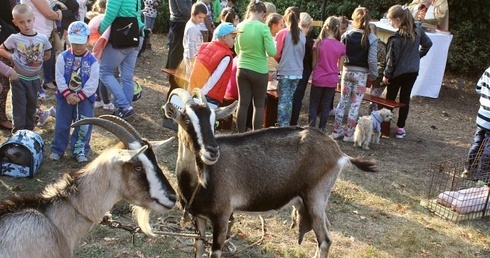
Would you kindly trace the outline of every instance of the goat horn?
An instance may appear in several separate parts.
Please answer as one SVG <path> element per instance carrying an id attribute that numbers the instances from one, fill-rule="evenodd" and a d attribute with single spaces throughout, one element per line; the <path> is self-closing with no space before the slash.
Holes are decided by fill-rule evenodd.
<path id="1" fill-rule="evenodd" d="M 169 100 L 169 102 L 173 95 L 174 95 L 178 96 L 184 103 L 185 106 L 195 103 L 192 97 L 189 92 L 181 88 L 176 88 L 171 92 L 169 97 L 168 100 Z"/>
<path id="2" fill-rule="evenodd" d="M 207 106 L 207 102 L 206 98 L 204 94 L 202 94 L 202 90 L 197 88 L 196 87 L 193 91 L 193 94 L 197 96 L 201 103 L 202 104 L 205 106 Z"/>
<path id="3" fill-rule="evenodd" d="M 135 137 L 139 142 L 143 142 L 143 138 L 139 133 L 130 123 L 123 119 L 119 117 L 112 115 L 102 115 L 98 118 L 111 121 L 123 127 Z"/>
<path id="4" fill-rule="evenodd" d="M 136 142 L 138 142 L 136 138 L 129 132 L 123 127 L 116 123 L 112 121 L 107 120 L 98 118 L 86 118 L 77 121 L 72 124 L 71 127 L 74 127 L 87 124 L 92 124 L 101 127 L 110 132 L 120 139 L 123 143 L 125 147 L 125 148 L 130 149 L 130 144 Z"/>

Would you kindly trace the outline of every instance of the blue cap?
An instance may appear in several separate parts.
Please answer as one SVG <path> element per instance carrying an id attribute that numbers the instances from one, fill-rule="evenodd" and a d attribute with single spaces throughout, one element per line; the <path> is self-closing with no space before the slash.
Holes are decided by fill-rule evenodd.
<path id="1" fill-rule="evenodd" d="M 70 24 L 68 28 L 68 39 L 70 43 L 77 44 L 86 44 L 88 40 L 89 33 L 90 33 L 88 25 L 81 21 L 75 21 Z"/>
<path id="2" fill-rule="evenodd" d="M 234 24 L 227 22 L 223 22 L 225 23 L 222 23 L 218 26 L 216 28 L 214 32 L 214 37 L 218 38 L 230 34 L 235 34 L 243 32 L 244 31 L 239 30 L 232 25 Z"/>

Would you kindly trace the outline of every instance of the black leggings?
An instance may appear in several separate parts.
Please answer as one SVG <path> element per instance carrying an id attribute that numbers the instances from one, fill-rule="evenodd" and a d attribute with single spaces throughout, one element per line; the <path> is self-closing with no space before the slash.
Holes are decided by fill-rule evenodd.
<path id="1" fill-rule="evenodd" d="M 253 117 L 253 130 L 261 129 L 262 127 L 264 116 L 264 108 L 265 104 L 264 100 L 266 95 L 268 80 L 268 73 L 263 74 L 247 69 L 239 68 L 237 72 L 237 81 L 239 96 L 239 105 L 237 115 L 237 122 L 238 132 L 241 133 L 246 131 L 246 125 L 248 109 L 252 99 L 254 108 Z"/>
<path id="2" fill-rule="evenodd" d="M 400 91 L 399 102 L 405 104 L 405 106 L 400 108 L 398 118 L 397 124 L 398 128 L 404 128 L 406 120 L 408 116 L 409 111 L 410 97 L 411 93 L 414 83 L 418 76 L 418 72 L 414 72 L 416 73 L 411 73 L 403 74 L 395 78 L 389 80 L 389 84 L 387 88 L 386 99 L 394 101 Z"/>

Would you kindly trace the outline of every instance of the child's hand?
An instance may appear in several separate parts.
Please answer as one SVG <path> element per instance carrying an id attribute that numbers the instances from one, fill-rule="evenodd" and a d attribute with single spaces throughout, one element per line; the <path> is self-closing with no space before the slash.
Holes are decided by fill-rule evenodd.
<path id="1" fill-rule="evenodd" d="M 75 105 L 80 101 L 78 97 L 75 93 L 71 93 L 73 94 L 69 94 L 66 98 L 67 103 L 71 105 Z"/>
<path id="2" fill-rule="evenodd" d="M 19 79 L 18 73 L 14 70 L 13 69 L 9 76 L 11 80 L 14 80 L 15 81 Z"/>
<path id="3" fill-rule="evenodd" d="M 389 85 L 389 81 L 387 77 L 383 77 L 382 84 L 385 85 Z"/>

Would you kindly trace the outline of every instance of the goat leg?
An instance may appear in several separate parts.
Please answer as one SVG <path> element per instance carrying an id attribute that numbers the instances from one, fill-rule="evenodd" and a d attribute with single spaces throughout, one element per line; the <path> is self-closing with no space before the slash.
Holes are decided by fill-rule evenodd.
<path id="1" fill-rule="evenodd" d="M 199 236 L 199 238 L 195 240 L 194 246 L 195 248 L 195 256 L 196 258 L 200 258 L 202 257 L 205 250 L 204 244 L 205 238 L 207 219 L 205 218 L 200 217 L 196 217 L 195 220 L 195 227 Z"/>
<path id="2" fill-rule="evenodd" d="M 213 240 L 211 258 L 220 258 L 222 253 L 222 249 L 223 249 L 226 238 L 228 226 L 228 219 L 229 219 L 232 212 L 230 211 L 229 213 L 225 212 L 222 214 L 215 217 L 211 218 L 211 221 L 213 229 Z"/>

